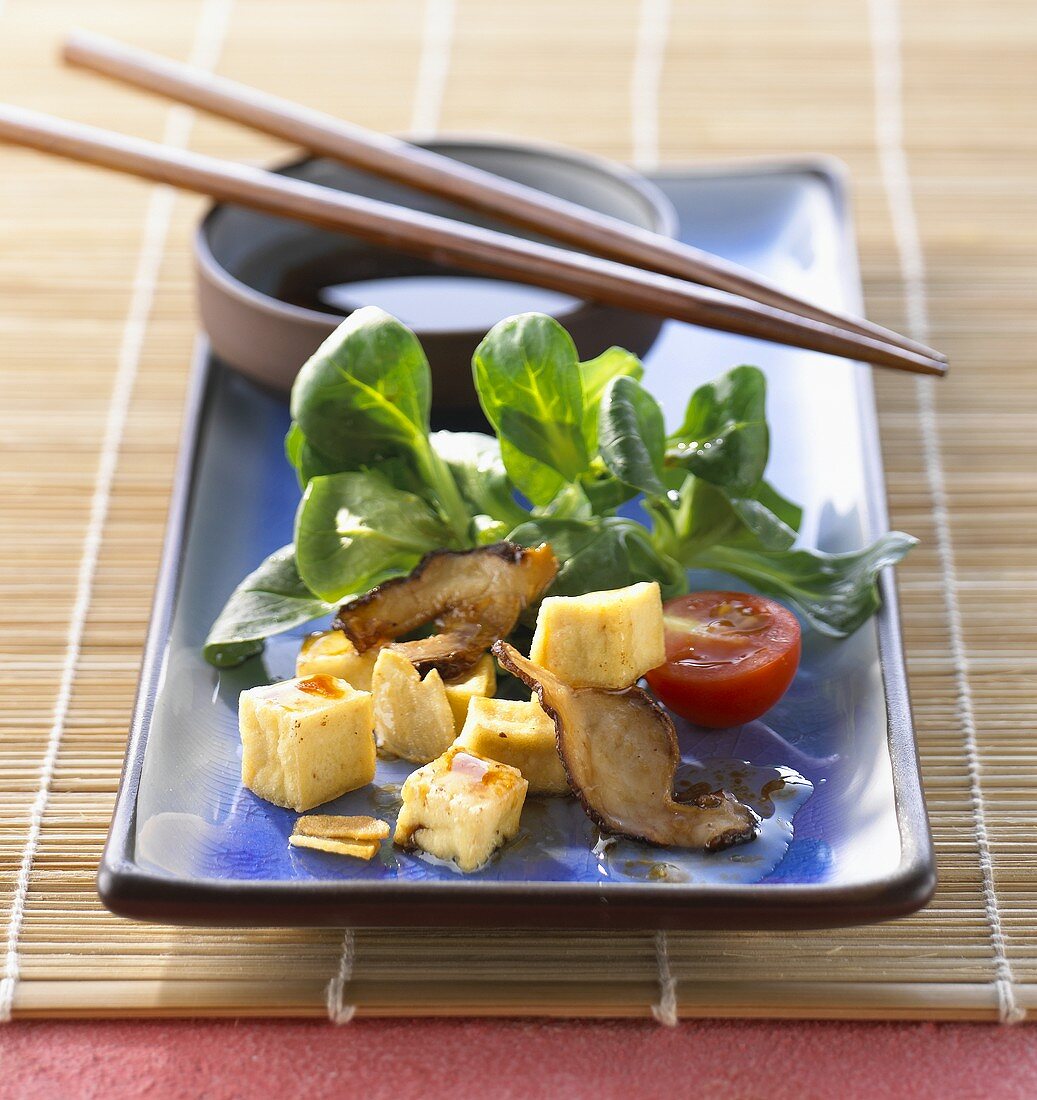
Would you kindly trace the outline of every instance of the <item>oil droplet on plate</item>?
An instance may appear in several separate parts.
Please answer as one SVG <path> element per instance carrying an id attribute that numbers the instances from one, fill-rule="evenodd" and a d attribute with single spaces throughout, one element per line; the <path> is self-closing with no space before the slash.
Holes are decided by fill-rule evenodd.
<path id="1" fill-rule="evenodd" d="M 669 882 L 713 881 L 748 883 L 759 881 L 776 868 L 786 853 L 793 837 L 793 817 L 813 792 L 813 785 L 804 777 L 788 767 L 755 765 L 743 760 L 707 760 L 699 764 L 683 763 L 678 770 L 675 785 L 675 797 L 681 802 L 720 789 L 726 789 L 760 816 L 760 833 L 754 841 L 716 853 L 656 847 L 624 838 L 609 838 L 615 842 L 606 845 L 604 836 L 594 850 L 605 877 L 612 879 Z"/>

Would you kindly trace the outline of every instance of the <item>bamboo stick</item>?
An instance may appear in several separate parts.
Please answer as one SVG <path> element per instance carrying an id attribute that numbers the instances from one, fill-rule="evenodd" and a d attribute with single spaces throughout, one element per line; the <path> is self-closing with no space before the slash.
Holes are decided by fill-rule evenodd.
<path id="1" fill-rule="evenodd" d="M 867 361 L 873 364 L 921 374 L 943 375 L 947 366 L 937 359 L 739 297 L 662 275 L 358 196 L 195 153 L 167 147 L 9 105 L 0 105 L 0 139 L 58 156 L 161 182 L 274 214 L 349 233 L 369 241 L 426 258 L 450 261 L 478 273 L 507 277 L 585 298 L 720 330 Z"/>
<path id="2" fill-rule="evenodd" d="M 799 299 L 749 270 L 683 242 L 676 241 L 474 167 L 203 70 L 90 32 L 78 29 L 68 35 L 63 48 L 64 61 L 273 135 L 322 155 L 455 202 L 620 263 L 698 283 L 910 351 L 944 363 L 946 358 L 927 346 L 867 321 Z"/>

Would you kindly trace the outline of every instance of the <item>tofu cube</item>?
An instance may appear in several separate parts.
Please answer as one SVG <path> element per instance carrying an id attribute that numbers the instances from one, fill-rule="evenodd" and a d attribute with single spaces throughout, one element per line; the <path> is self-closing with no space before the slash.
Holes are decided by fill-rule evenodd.
<path id="1" fill-rule="evenodd" d="M 361 654 L 341 630 L 330 630 L 309 635 L 303 642 L 296 663 L 296 676 L 301 677 L 328 675 L 345 680 L 353 687 L 365 691 L 370 691 L 373 671 L 378 655 L 378 648 L 372 648 Z"/>
<path id="2" fill-rule="evenodd" d="M 530 653 L 531 662 L 552 672 L 571 686 L 619 690 L 631 686 L 646 672 L 662 664 L 666 660 L 661 595 L 657 582 L 635 584 L 625 588 L 571 597 L 548 597 L 542 601 Z"/>
<path id="3" fill-rule="evenodd" d="M 496 664 L 491 654 L 484 654 L 472 669 L 465 676 L 444 682 L 447 699 L 453 715 L 455 734 L 459 734 L 464 725 L 471 699 L 493 696 L 496 690 Z"/>
<path id="4" fill-rule="evenodd" d="M 388 648 L 379 653 L 372 679 L 374 726 L 378 749 L 384 753 L 422 764 L 435 759 L 449 748 L 455 737 L 454 719 L 443 682 L 438 671 L 433 669 L 423 679 L 407 658 Z"/>
<path id="5" fill-rule="evenodd" d="M 532 795 L 569 794 L 570 788 L 556 746 L 554 723 L 536 700 L 520 701 L 486 698 L 476 698 L 471 701 L 465 725 L 455 744 L 481 756 L 491 758 L 519 770 L 528 783 L 528 793 Z"/>
<path id="6" fill-rule="evenodd" d="M 242 691 L 239 701 L 239 726 L 242 743 L 242 783 L 258 796 L 277 805 L 305 811 L 373 781 L 376 761 L 371 694 L 352 688 L 345 680 L 320 674 Z"/>
<path id="7" fill-rule="evenodd" d="M 454 861 L 461 871 L 470 872 L 482 866 L 499 846 L 515 835 L 519 827 L 521 812 L 528 784 L 517 769 L 455 746 L 433 761 L 411 774 L 402 787 L 402 805 L 394 836 L 394 844 L 409 850 L 419 848 L 441 859 Z"/>

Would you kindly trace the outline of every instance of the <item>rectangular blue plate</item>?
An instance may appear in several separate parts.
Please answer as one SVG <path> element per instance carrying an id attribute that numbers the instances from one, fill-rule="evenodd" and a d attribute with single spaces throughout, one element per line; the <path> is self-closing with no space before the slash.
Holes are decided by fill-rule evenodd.
<path id="1" fill-rule="evenodd" d="M 519 836 L 482 870 L 469 876 L 387 844 L 370 864 L 287 846 L 295 814 L 263 802 L 241 786 L 236 704 L 242 688 L 291 674 L 302 631 L 273 640 L 263 658 L 220 672 L 203 662 L 200 645 L 229 591 L 268 553 L 289 541 L 298 491 L 281 449 L 288 418 L 286 406 L 213 361 L 203 349 L 198 359 L 169 531 L 123 779 L 98 882 L 104 904 L 119 914 L 168 922 L 240 925 L 307 924 L 602 927 L 816 927 L 861 923 L 907 913 L 926 903 L 935 885 L 933 855 L 918 773 L 892 575 L 882 577 L 883 610 L 851 639 L 836 643 L 806 632 L 802 668 L 789 694 L 764 719 L 740 729 L 705 735 L 679 728 L 687 778 L 724 782 L 764 814 L 763 835 L 750 845 L 711 855 L 670 852 L 625 841 L 605 845 L 573 799 L 528 800 Z M 782 492 L 805 505 L 804 540 L 832 551 L 855 549 L 888 525 L 869 369 L 840 360 L 670 323 L 646 359 L 647 382 L 675 423 L 693 386 L 742 361 L 762 365 L 770 379 L 769 418 L 775 427 L 770 478 Z M 848 310 L 861 309 L 860 289 L 841 176 L 826 160 L 690 170 L 657 179 L 679 211 L 684 239 L 765 273 L 793 293 Z M 407 763 L 380 761 L 376 783 L 327 807 L 333 812 L 394 816 Z M 804 777 L 768 799 L 762 787 L 787 767 Z"/>

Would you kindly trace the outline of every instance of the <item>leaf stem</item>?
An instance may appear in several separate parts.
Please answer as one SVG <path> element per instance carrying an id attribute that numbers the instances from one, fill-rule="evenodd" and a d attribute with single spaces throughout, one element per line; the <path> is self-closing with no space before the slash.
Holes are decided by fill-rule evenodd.
<path id="1" fill-rule="evenodd" d="M 416 456 L 421 473 L 434 495 L 433 503 L 451 529 L 459 546 L 466 547 L 474 545 L 472 534 L 472 515 L 461 494 L 448 465 L 432 447 L 426 435 Z"/>

